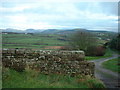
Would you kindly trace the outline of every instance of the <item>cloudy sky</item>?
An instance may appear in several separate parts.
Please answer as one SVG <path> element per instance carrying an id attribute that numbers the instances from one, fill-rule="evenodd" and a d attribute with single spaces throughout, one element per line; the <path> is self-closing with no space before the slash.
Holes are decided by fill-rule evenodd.
<path id="1" fill-rule="evenodd" d="M 82 28 L 88 29 L 91 30 L 102 30 L 113 31 L 117 31 L 118 25 L 118 4 L 117 0 L 114 0 L 114 2 L 109 2 L 113 0 L 107 0 L 107 2 L 99 2 L 99 0 L 98 0 L 95 2 L 84 0 L 87 2 L 81 2 L 81 0 L 1 0 L 0 5 L 0 28 L 9 28 L 20 29 L 22 30 L 30 28 L 37 29 L 49 29 L 53 28 L 60 29 Z"/>

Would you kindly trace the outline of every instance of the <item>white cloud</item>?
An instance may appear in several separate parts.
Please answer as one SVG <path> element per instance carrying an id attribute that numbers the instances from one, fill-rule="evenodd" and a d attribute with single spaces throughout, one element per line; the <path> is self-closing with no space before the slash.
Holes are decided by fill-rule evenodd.
<path id="1" fill-rule="evenodd" d="M 11 7 L 0 7 L 0 13 L 1 11 L 3 15 L 2 16 L 0 15 L 3 18 L 0 18 L 3 22 L 0 22 L 0 23 L 4 23 L 2 25 L 4 24 L 4 28 L 6 25 L 6 27 L 19 28 L 17 29 L 21 28 L 25 29 L 30 28 L 35 28 L 39 29 L 48 28 L 63 28 L 81 27 L 88 28 L 93 27 L 99 25 L 103 25 L 104 27 L 104 24 L 108 27 L 110 23 L 115 23 L 115 19 L 116 21 L 118 18 L 117 16 L 110 14 L 103 13 L 93 12 L 89 8 L 85 10 L 83 10 L 80 8 L 79 7 L 81 4 L 77 7 L 75 3 L 76 2 L 77 2 L 76 0 L 72 0 L 68 2 L 68 0 L 62 1 L 64 0 L 51 0 L 53 1 L 46 0 L 42 0 L 42 1 L 38 3 L 39 2 L 30 2 L 26 0 L 27 1 L 25 1 L 21 3 L 17 2 L 12 4 L 15 4 Z M 98 5 L 98 3 L 93 3 L 95 4 L 90 3 L 89 5 L 91 6 L 94 5 Z M 95 7 L 98 8 L 97 11 L 99 8 L 99 7 Z M 100 23 L 103 22 L 105 23 Z M 86 5 L 85 7 L 87 7 Z M 29 11 L 26 11 L 27 10 Z"/>
<path id="2" fill-rule="evenodd" d="M 54 25 L 50 25 L 46 23 L 42 22 L 38 22 L 40 23 L 33 23 L 35 24 L 29 23 L 30 24 L 18 23 L 8 24 L 9 27 L 5 26 L 5 27 L 9 28 L 13 28 L 14 26 L 15 29 L 24 30 L 29 28 L 38 29 L 45 29 L 54 27 Z M 3 28 L 4 28 L 4 27 L 3 26 Z"/>
<path id="3" fill-rule="evenodd" d="M 97 30 L 101 31 L 101 30 L 105 31 L 109 31 L 118 32 L 118 27 L 96 27 L 92 28 L 87 28 L 90 30 Z"/>
<path id="4" fill-rule="evenodd" d="M 13 12 L 22 11 L 26 9 L 29 9 L 31 7 L 29 6 L 14 6 L 16 7 L 8 8 L 4 7 L 0 7 L 0 11 L 3 12 Z"/>
<path id="5" fill-rule="evenodd" d="M 118 18 L 118 16 L 108 15 L 101 13 L 92 13 L 88 11 L 84 12 L 83 10 L 83 14 L 86 18 L 96 20 L 117 20 Z"/>
<path id="6" fill-rule="evenodd" d="M 119 0 L 1 0 L 1 2 L 59 2 L 57 3 L 62 2 L 119 2 Z"/>
<path id="7" fill-rule="evenodd" d="M 14 24 L 15 23 L 27 23 L 27 21 L 28 21 L 26 16 L 22 15 L 15 15 L 11 16 L 6 16 L 6 17 L 8 20 L 9 21 Z"/>

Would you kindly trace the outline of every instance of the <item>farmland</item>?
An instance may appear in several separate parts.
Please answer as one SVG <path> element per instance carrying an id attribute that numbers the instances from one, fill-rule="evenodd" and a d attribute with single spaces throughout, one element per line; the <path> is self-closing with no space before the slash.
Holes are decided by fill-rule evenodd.
<path id="1" fill-rule="evenodd" d="M 41 73 L 34 71 L 36 70 L 29 70 L 29 69 L 22 72 L 17 72 L 14 70 L 7 68 L 3 68 L 3 88 L 103 88 L 105 87 L 103 83 L 99 80 L 95 78 L 87 76 L 86 76 L 79 78 L 72 77 L 59 75 L 49 75 L 39 74 Z M 56 49 L 60 50 L 61 49 L 57 47 L 68 46 L 69 46 L 69 35 L 67 34 L 53 34 L 29 33 L 20 33 L 14 34 L 16 33 L 11 33 L 9 34 L 2 34 L 2 47 L 4 48 L 13 49 L 18 48 L 33 49 L 42 50 L 49 49 L 56 50 Z M 109 49 L 107 51 L 106 49 L 106 54 L 103 56 L 87 56 L 86 55 L 85 60 L 90 60 L 109 57 L 113 54 L 112 53 Z M 99 40 L 99 44 L 103 45 L 104 44 L 108 41 L 106 40 L 109 39 L 107 35 L 105 37 L 101 36 L 100 36 L 96 33 L 96 38 L 102 38 L 100 39 Z M 50 47 L 54 47 L 55 48 L 50 48 Z"/>
<path id="2" fill-rule="evenodd" d="M 67 31 L 60 31 L 60 33 L 51 33 L 53 34 L 49 33 L 26 33 L 28 34 L 24 33 L 14 33 L 2 34 L 2 47 L 5 48 L 26 48 L 39 49 L 43 49 L 47 46 L 68 46 L 69 44 L 69 39 L 68 39 L 71 34 L 69 33 L 73 33 L 76 31 L 72 31 L 72 32 L 68 30 L 69 31 L 65 30 Z M 107 40 L 112 38 L 116 35 L 115 33 L 111 34 L 111 32 L 91 32 L 95 34 L 97 39 L 98 39 L 99 43 L 99 44 L 103 44 L 107 42 Z"/>
<path id="3" fill-rule="evenodd" d="M 2 41 L 3 48 L 27 48 L 38 49 L 42 49 L 46 46 L 64 46 L 68 44 L 68 42 L 61 39 L 62 38 L 64 38 L 64 36 L 52 35 L 54 34 L 49 35 L 43 34 L 45 35 L 41 34 L 3 34 L 2 39 L 3 39 L 3 43 Z"/>

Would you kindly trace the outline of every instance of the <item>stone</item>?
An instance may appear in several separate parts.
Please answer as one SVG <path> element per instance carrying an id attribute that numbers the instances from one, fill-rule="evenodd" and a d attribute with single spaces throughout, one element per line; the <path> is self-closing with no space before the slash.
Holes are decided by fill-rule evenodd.
<path id="1" fill-rule="evenodd" d="M 88 62 L 85 60 L 84 59 L 85 55 L 83 51 L 47 51 L 41 50 L 37 51 L 27 50 L 22 50 L 18 49 L 20 50 L 3 50 L 3 54 L 2 58 L 3 66 L 8 67 L 20 72 L 25 70 L 25 68 L 28 68 L 39 71 L 40 72 L 49 75 L 47 74 L 55 73 L 60 74 L 73 76 L 86 75 L 94 76 L 94 66 L 95 66 L 93 62 Z"/>

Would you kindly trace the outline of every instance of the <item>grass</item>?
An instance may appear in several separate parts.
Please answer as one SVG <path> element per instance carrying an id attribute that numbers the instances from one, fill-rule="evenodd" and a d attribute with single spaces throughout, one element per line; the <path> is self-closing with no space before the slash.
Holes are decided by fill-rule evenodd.
<path id="1" fill-rule="evenodd" d="M 38 72 L 31 70 L 27 69 L 23 72 L 17 72 L 13 70 L 8 68 L 4 68 L 3 73 L 3 88 L 103 88 L 105 87 L 102 82 L 95 78 L 91 78 L 90 76 L 79 77 L 78 79 L 78 77 L 74 77 L 59 75 L 52 74 L 48 75 L 41 74 Z"/>
<path id="2" fill-rule="evenodd" d="M 3 43 L 3 48 L 36 48 L 40 49 L 46 46 L 63 46 L 67 44 L 67 41 L 63 41 L 59 40 L 59 38 L 63 38 L 63 37 L 59 35 L 55 35 L 49 34 L 51 35 L 41 34 L 32 34 L 34 35 L 28 34 L 3 34 L 2 37 L 3 40 L 2 45 Z"/>
<path id="3" fill-rule="evenodd" d="M 120 65 L 119 67 L 120 64 L 119 59 L 120 61 L 120 57 L 118 58 L 107 61 L 103 62 L 102 65 L 103 67 L 108 69 L 112 71 L 120 73 Z"/>
<path id="4" fill-rule="evenodd" d="M 2 66 L 0 61 L 0 89 L 2 89 Z"/>
<path id="5" fill-rule="evenodd" d="M 87 61 L 91 60 L 95 60 L 103 58 L 111 57 L 114 52 L 112 50 L 108 49 L 107 48 L 105 55 L 103 56 L 85 56 L 85 60 L 89 60 Z"/>
<path id="6" fill-rule="evenodd" d="M 43 50 L 45 48 L 43 47 L 50 46 L 64 46 L 68 45 L 68 42 L 66 41 L 62 41 L 57 38 L 64 38 L 63 36 L 52 34 L 47 35 L 45 34 L 32 34 L 34 35 L 28 34 L 3 34 L 2 37 L 3 41 L 2 44 L 3 48 L 24 48 L 35 49 L 39 49 Z M 93 60 L 97 59 L 104 58 L 112 56 L 112 51 L 110 50 L 106 50 L 106 54 L 103 56 L 95 56 L 97 57 L 91 56 L 86 56 L 85 59 L 88 60 Z"/>

